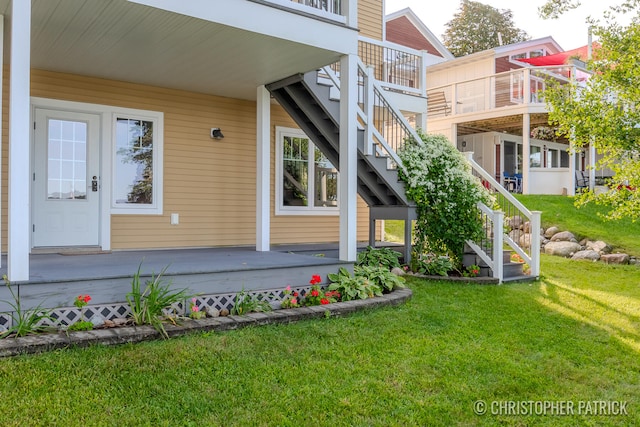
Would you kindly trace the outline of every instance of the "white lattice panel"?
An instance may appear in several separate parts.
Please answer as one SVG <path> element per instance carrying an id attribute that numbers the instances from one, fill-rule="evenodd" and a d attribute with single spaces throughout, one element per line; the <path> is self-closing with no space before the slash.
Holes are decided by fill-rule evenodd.
<path id="1" fill-rule="evenodd" d="M 91 321 L 95 316 L 99 320 L 119 318 L 126 318 L 132 313 L 128 304 L 89 305 L 84 307 L 84 319 Z M 206 308 L 218 310 L 226 309 L 232 311 L 237 293 L 230 294 L 201 295 L 196 297 L 196 305 L 202 310 Z M 65 328 L 81 320 L 80 310 L 76 307 L 63 307 L 53 309 L 50 314 L 54 321 L 42 321 L 41 324 Z M 277 305 L 285 297 L 284 288 L 259 291 L 247 291 L 246 293 L 252 297 L 267 301 L 273 305 Z M 186 315 L 190 301 L 175 304 L 163 312 L 168 315 Z M 0 313 L 0 332 L 5 331 L 11 326 L 11 316 L 7 313 Z M 302 297 L 311 287 L 302 287 L 300 288 L 292 288 L 292 292 L 298 292 Z"/>

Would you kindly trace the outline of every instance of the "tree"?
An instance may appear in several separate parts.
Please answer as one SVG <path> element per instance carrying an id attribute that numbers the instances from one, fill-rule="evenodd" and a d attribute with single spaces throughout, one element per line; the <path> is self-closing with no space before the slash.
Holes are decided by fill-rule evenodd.
<path id="1" fill-rule="evenodd" d="M 469 0 L 461 0 L 460 9 L 447 24 L 443 39 L 444 44 L 454 56 L 458 57 L 489 49 L 505 44 L 515 43 L 529 39 L 528 33 L 517 28 L 513 22 L 513 15 L 511 10 L 500 10 L 484 4 Z"/>
<path id="2" fill-rule="evenodd" d="M 640 219 L 640 111 L 638 107 L 640 100 L 640 0 L 632 0 L 611 8 L 605 15 L 603 23 L 589 18 L 593 33 L 598 37 L 601 47 L 595 50 L 593 59 L 587 62 L 587 68 L 593 72 L 585 84 L 575 81 L 562 85 L 554 85 L 545 91 L 545 99 L 550 110 L 549 122 L 558 126 L 559 132 L 570 140 L 575 150 L 585 150 L 591 143 L 603 158 L 596 163 L 596 168 L 611 168 L 615 174 L 608 184 L 610 190 L 599 195 L 590 190 L 578 196 L 577 205 L 592 202 L 610 207 L 606 217 L 611 220 L 629 216 L 633 221 Z M 616 20 L 617 13 L 630 13 L 632 18 L 629 26 L 622 26 Z M 546 3 L 550 11 L 559 10 L 569 2 L 560 0 Z"/>

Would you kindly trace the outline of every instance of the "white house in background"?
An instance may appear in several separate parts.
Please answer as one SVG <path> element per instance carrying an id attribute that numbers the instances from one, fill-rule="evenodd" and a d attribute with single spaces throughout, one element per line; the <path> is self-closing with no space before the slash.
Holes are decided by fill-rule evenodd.
<path id="1" fill-rule="evenodd" d="M 548 127 L 548 111 L 541 94 L 549 77 L 566 83 L 570 79 L 587 79 L 588 75 L 582 62 L 571 60 L 570 55 L 563 56 L 563 62 L 550 62 L 554 65 L 533 65 L 526 62 L 546 58 L 558 58 L 564 51 L 551 36 L 498 47 L 427 67 L 428 124 L 427 132 L 445 134 L 460 150 L 473 152 L 475 160 L 487 171 L 511 190 L 529 194 L 573 194 L 576 186 L 576 171 L 583 171 L 597 159 L 594 152 L 584 152 L 574 156 L 568 153 L 569 144 L 567 140 L 543 139 L 539 135 L 540 127 Z"/>

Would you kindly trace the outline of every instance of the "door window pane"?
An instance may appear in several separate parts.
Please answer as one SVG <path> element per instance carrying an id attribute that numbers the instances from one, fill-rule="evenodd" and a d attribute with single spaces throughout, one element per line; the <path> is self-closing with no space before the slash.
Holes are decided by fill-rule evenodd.
<path id="1" fill-rule="evenodd" d="M 87 124 L 83 122 L 49 119 L 48 123 L 47 166 L 47 199 L 53 200 L 86 199 L 87 193 L 87 160 L 86 155 L 87 133 Z"/>

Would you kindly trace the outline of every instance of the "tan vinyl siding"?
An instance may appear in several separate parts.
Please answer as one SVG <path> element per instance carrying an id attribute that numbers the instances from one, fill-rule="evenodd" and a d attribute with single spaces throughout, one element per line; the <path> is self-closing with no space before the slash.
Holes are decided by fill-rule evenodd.
<path id="1" fill-rule="evenodd" d="M 383 12 L 382 1 L 378 0 L 360 0 L 358 3 L 358 24 L 360 32 L 360 35 L 372 38 L 379 40 L 383 40 Z"/>
<path id="2" fill-rule="evenodd" d="M 162 215 L 110 215 L 112 249 L 167 248 L 244 245 L 255 245 L 256 137 L 256 109 L 255 102 L 69 74 L 32 70 L 31 87 L 32 96 L 136 109 L 158 111 L 164 113 L 164 199 Z M 273 243 L 324 242 L 338 241 L 338 217 L 278 217 L 274 216 L 273 191 L 274 142 L 272 140 L 272 231 L 271 238 Z M 7 232 L 8 74 L 6 69 L 4 85 L 2 147 L 2 251 L 6 251 Z M 368 210 L 360 200 L 358 220 L 358 240 L 368 239 Z M 294 123 L 279 106 L 273 105 L 272 129 L 277 125 L 295 127 Z M 212 140 L 209 136 L 210 127 L 220 127 L 226 137 L 222 140 Z M 176 226 L 170 225 L 170 213 L 179 213 L 180 224 Z"/>

